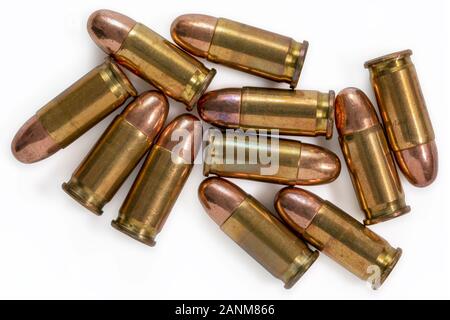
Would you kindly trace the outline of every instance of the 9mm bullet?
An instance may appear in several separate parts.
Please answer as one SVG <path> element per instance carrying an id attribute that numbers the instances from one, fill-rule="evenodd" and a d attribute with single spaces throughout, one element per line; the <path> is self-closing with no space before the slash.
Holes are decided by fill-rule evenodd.
<path id="1" fill-rule="evenodd" d="M 320 253 L 311 251 L 303 241 L 295 235 L 254 198 L 232 183 L 220 178 L 208 178 L 201 183 L 198 192 L 200 201 L 207 213 L 220 227 L 227 235 L 275 277 L 283 281 L 287 290 L 297 282 L 316 260 Z"/>
<path id="2" fill-rule="evenodd" d="M 196 14 L 181 15 L 172 23 L 171 34 L 174 41 L 187 52 L 200 57 L 206 58 L 210 61 L 226 65 L 230 67 L 275 81 L 289 83 L 291 88 L 296 88 L 308 47 L 308 41 L 301 43 L 291 38 L 223 18 L 216 18 L 211 16 Z"/>
<path id="3" fill-rule="evenodd" d="M 183 114 L 174 119 L 162 132 L 149 154 L 121 208 L 117 219 L 112 222 L 112 226 L 118 230 L 141 242 L 150 246 L 154 246 L 156 236 L 162 229 L 168 217 L 192 170 L 195 158 L 200 147 L 202 136 L 200 120 L 189 114 Z"/>
<path id="4" fill-rule="evenodd" d="M 217 71 L 207 69 L 204 65 L 144 25 L 122 14 L 108 10 L 98 10 L 91 15 L 88 22 L 88 30 L 92 39 L 103 51 L 113 56 L 116 61 L 147 81 L 163 92 L 168 96 L 185 104 L 189 111 L 193 108 L 212 80 Z"/>
<path id="5" fill-rule="evenodd" d="M 43 107 L 19 129 L 11 144 L 12 152 L 16 159 L 24 163 L 32 163 L 45 159 L 61 149 L 66 147 L 124 103 L 131 96 L 136 96 L 136 91 L 125 75 L 109 57 L 105 62 L 88 73 L 59 95 Z"/>
<path id="6" fill-rule="evenodd" d="M 166 98 L 159 92 L 153 91 L 142 94 L 127 106 L 125 110 L 118 116 L 114 120 L 73 174 L 69 182 L 63 184 L 63 189 L 78 202 L 93 213 L 101 216 L 103 206 L 111 200 L 130 173 L 149 149 L 162 128 L 167 117 L 169 105 Z"/>
<path id="7" fill-rule="evenodd" d="M 199 101 L 198 108 L 199 114 L 203 120 L 221 128 L 244 129 L 278 129 L 280 134 L 308 136 L 324 136 L 328 139 L 332 138 L 334 122 L 334 111 L 335 95 L 333 90 L 326 93 L 310 90 L 282 90 L 278 89 L 245 87 L 241 89 L 233 88 L 207 92 Z"/>
<path id="8" fill-rule="evenodd" d="M 378 289 L 384 282 L 400 259 L 402 252 L 400 248 L 394 249 L 389 243 L 330 202 L 325 201 L 316 195 L 303 189 L 289 187 L 281 190 L 277 195 L 275 201 L 275 206 L 280 216 L 288 225 L 299 233 L 306 241 L 360 278 L 371 283 L 373 289 Z"/>
<path id="9" fill-rule="evenodd" d="M 336 126 L 339 133 L 339 140 L 360 205 L 366 216 L 364 223 L 368 225 L 378 223 L 392 219 L 410 212 L 410 207 L 406 205 L 404 192 L 395 165 L 392 155 L 387 143 L 384 133 L 373 106 L 367 96 L 360 90 L 356 88 L 346 88 L 339 93 L 336 100 Z"/>

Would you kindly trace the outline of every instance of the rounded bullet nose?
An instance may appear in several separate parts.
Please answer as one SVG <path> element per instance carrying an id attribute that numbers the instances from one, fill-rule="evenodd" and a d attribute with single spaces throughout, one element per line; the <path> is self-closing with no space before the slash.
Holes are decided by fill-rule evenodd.
<path id="1" fill-rule="evenodd" d="M 340 135 L 343 135 L 367 129 L 379 123 L 374 107 L 364 92 L 356 88 L 346 88 L 337 95 L 335 103 L 336 113 L 336 126 Z"/>
<path id="2" fill-rule="evenodd" d="M 162 128 L 167 118 L 169 108 L 169 104 L 166 97 L 162 94 L 156 91 L 150 91 L 142 94 L 129 105 L 124 112 L 125 119 L 147 136 L 151 140 L 153 140 Z"/>
<path id="3" fill-rule="evenodd" d="M 202 141 L 202 125 L 200 120 L 196 117 L 190 114 L 182 114 L 173 120 L 162 132 L 156 144 L 170 151 L 175 152 L 178 157 L 184 160 L 185 163 L 193 164 L 193 163 L 198 152 Z"/>
<path id="4" fill-rule="evenodd" d="M 275 207 L 281 218 L 287 222 L 293 229 L 301 233 L 308 227 L 322 206 L 324 201 L 316 195 L 303 189 L 290 187 L 288 187 L 279 191 L 275 199 Z"/>
<path id="5" fill-rule="evenodd" d="M 419 145 L 412 148 L 407 149 L 395 152 L 396 158 L 402 171 L 406 177 L 414 186 L 421 187 L 425 187 L 431 184 L 436 179 L 438 171 L 438 153 L 436 143 L 433 141 L 428 143 Z"/>
<path id="6" fill-rule="evenodd" d="M 87 27 L 90 35 L 94 42 L 104 51 L 108 54 L 114 54 L 120 49 L 124 41 L 127 37 L 130 31 L 131 31 L 137 22 L 132 19 L 119 13 L 109 10 L 98 10 L 91 14 L 89 18 Z"/>
<path id="7" fill-rule="evenodd" d="M 46 129 L 42 125 L 37 116 L 32 116 L 19 130 L 12 141 L 11 148 L 12 152 L 16 159 L 27 164 L 36 162 L 46 158 L 58 151 L 60 148 L 56 142 L 52 139 Z"/>
<path id="8" fill-rule="evenodd" d="M 298 176 L 298 184 L 305 185 L 313 185 L 329 183 L 335 180 L 339 176 L 341 168 L 340 160 L 335 154 L 328 150 L 321 147 L 309 144 L 302 144 L 302 145 Z"/>
<path id="9" fill-rule="evenodd" d="M 217 22 L 217 18 L 210 16 L 198 14 L 188 14 L 180 16 L 174 20 L 171 26 L 171 36 L 176 43 L 184 49 L 194 55 L 206 58 L 208 54 L 209 47 L 213 38 L 215 27 Z"/>
<path id="10" fill-rule="evenodd" d="M 200 185 L 198 191 L 198 195 L 201 203 L 210 217 L 220 226 L 227 220 L 246 198 L 246 193 L 241 189 L 235 185 L 221 178 L 212 177 L 204 180 Z"/>
<path id="11" fill-rule="evenodd" d="M 211 91 L 202 96 L 198 103 L 198 111 L 201 118 L 205 121 L 219 127 L 238 127 L 240 118 L 241 96 L 241 89 L 229 88 L 231 89 L 224 89 L 215 91 Z"/>

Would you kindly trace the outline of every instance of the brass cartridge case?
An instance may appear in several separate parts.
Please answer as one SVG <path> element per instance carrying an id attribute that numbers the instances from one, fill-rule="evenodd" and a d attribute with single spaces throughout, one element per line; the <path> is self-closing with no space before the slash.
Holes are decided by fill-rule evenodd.
<path id="1" fill-rule="evenodd" d="M 331 182 L 337 178 L 340 172 L 340 162 L 337 156 L 330 151 L 320 147 L 293 140 L 267 138 L 255 135 L 233 134 L 224 134 L 217 130 L 210 130 L 205 152 L 204 168 L 203 172 L 205 176 L 212 174 L 226 177 L 255 180 L 272 183 L 290 185 L 317 185 Z"/>
<path id="2" fill-rule="evenodd" d="M 285 188 L 280 191 L 276 198 L 275 205 L 280 216 L 309 243 L 361 279 L 371 282 L 373 289 L 377 289 L 384 282 L 395 266 L 401 256 L 402 252 L 400 248 L 395 249 L 385 240 L 370 230 L 346 213 L 332 204 L 305 190 L 294 188 Z"/>
<path id="3" fill-rule="evenodd" d="M 189 111 L 193 108 L 214 77 L 216 71 L 207 69 L 201 62 L 192 57 L 146 26 L 118 13 L 106 10 L 101 10 L 92 14 L 88 24 L 88 28 L 92 38 L 102 49 L 111 54 L 120 63 L 142 78 L 150 83 L 170 97 L 185 104 Z M 115 43 L 113 47 L 105 40 Z"/>
<path id="4" fill-rule="evenodd" d="M 230 67 L 275 81 L 289 83 L 292 89 L 297 85 L 308 47 L 308 41 L 298 42 L 291 38 L 257 28 L 237 22 L 223 18 L 218 18 L 202 15 L 185 15 L 179 17 L 173 22 L 171 30 L 172 37 L 177 44 L 192 54 L 204 57 L 210 61 L 226 65 Z"/>
<path id="5" fill-rule="evenodd" d="M 20 161 L 26 163 L 37 162 L 50 156 L 62 148 L 66 147 L 125 102 L 128 97 L 136 95 L 136 91 L 125 75 L 116 64 L 107 58 L 104 63 L 92 70 L 43 107 L 21 127 L 14 138 L 11 147 L 14 156 Z"/>
<path id="6" fill-rule="evenodd" d="M 50 135 L 58 144 L 62 148 L 66 147 L 120 106 L 131 96 L 136 96 L 136 91 L 125 75 L 114 62 L 108 59 L 104 63 L 91 71 L 58 96 L 37 112 L 37 116 Z"/>
<path id="7" fill-rule="evenodd" d="M 73 174 L 69 182 L 63 184 L 63 189 L 78 202 L 95 214 L 101 215 L 103 206 L 111 200 L 130 173 L 149 149 L 164 124 L 168 111 L 168 103 L 166 98 L 158 92 L 147 92 L 136 99 L 115 119 Z"/>
<path id="8" fill-rule="evenodd" d="M 283 281 L 286 289 L 291 288 L 309 268 L 317 258 L 319 254 L 310 250 L 304 242 L 295 235 L 254 198 L 235 185 L 221 178 L 208 178 L 199 186 L 199 198 L 206 211 L 227 235 L 275 277 Z"/>
<path id="9" fill-rule="evenodd" d="M 438 168 L 438 158 L 434 132 L 421 89 L 415 67 L 411 60 L 412 50 L 405 50 L 374 59 L 365 63 L 365 67 L 370 70 L 371 82 L 374 89 L 380 111 L 387 134 L 390 146 L 394 153 L 400 168 L 411 183 L 422 188 L 432 183 L 436 177 Z"/>
<path id="10" fill-rule="evenodd" d="M 336 102 L 336 118 L 340 144 L 343 152 L 361 209 L 365 212 L 366 218 L 363 223 L 368 225 L 386 221 L 410 212 L 410 207 L 406 205 L 405 196 L 394 162 L 391 152 L 387 144 L 383 129 L 380 124 L 374 108 L 368 98 L 361 90 L 354 88 L 347 88 L 339 93 Z"/>
<path id="11" fill-rule="evenodd" d="M 193 116 L 185 114 L 178 117 L 169 124 L 164 130 L 156 143 L 152 148 L 140 172 L 120 209 L 118 218 L 112 222 L 112 226 L 118 230 L 141 242 L 154 247 L 156 235 L 161 231 L 168 216 L 192 170 L 194 160 L 201 142 L 201 131 L 200 120 Z M 182 142 L 182 147 L 172 140 L 172 134 L 176 129 L 187 133 Z"/>
<path id="12" fill-rule="evenodd" d="M 280 134 L 310 136 L 324 136 L 328 139 L 332 138 L 334 122 L 334 111 L 335 95 L 333 90 L 326 93 L 309 90 L 286 90 L 262 88 L 245 87 L 241 89 L 231 88 L 208 92 L 199 101 L 198 108 L 200 116 L 207 122 L 222 128 L 245 129 L 278 129 Z"/>

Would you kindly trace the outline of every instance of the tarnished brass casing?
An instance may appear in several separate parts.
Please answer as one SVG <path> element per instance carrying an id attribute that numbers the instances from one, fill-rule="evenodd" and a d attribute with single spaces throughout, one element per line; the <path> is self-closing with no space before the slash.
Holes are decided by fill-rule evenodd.
<path id="1" fill-rule="evenodd" d="M 312 252 L 305 244 L 302 240 L 298 238 L 290 231 L 261 204 L 255 199 L 248 194 L 246 198 L 224 223 L 221 228 L 228 236 L 272 274 L 275 277 L 283 281 L 287 289 L 292 287 L 310 267 L 318 257 L 318 252 Z"/>
<path id="2" fill-rule="evenodd" d="M 198 104 L 198 111 L 203 120 L 221 128 L 259 129 L 278 130 L 280 134 L 289 135 L 314 136 L 324 136 L 328 139 L 332 137 L 334 124 L 334 113 L 335 95 L 333 90 L 326 93 L 309 90 L 286 90 L 265 88 L 246 87 L 242 88 L 228 88 L 209 92 L 202 96 Z"/>
<path id="3" fill-rule="evenodd" d="M 199 141 L 195 141 L 197 138 L 185 142 L 190 145 L 186 147 L 191 150 L 192 159 L 188 161 L 183 157 L 173 153 L 177 151 L 176 143 L 169 145 L 165 144 L 166 138 L 170 139 L 171 130 L 175 127 L 177 122 L 184 121 L 194 122 L 199 120 L 193 116 L 183 115 L 174 120 L 163 132 L 158 140 L 151 150 L 120 210 L 118 218 L 112 222 L 112 226 L 118 230 L 143 243 L 153 247 L 156 243 L 155 240 L 156 236 L 162 229 L 183 187 L 189 176 L 193 166 L 193 160 L 198 150 L 194 143 L 201 143 L 201 133 Z"/>
<path id="4" fill-rule="evenodd" d="M 219 18 L 217 22 L 211 44 L 208 53 L 207 59 L 213 62 L 219 63 L 275 81 L 280 82 L 286 82 L 290 84 L 291 88 L 295 88 L 297 85 L 308 47 L 308 41 L 301 43 L 296 41 L 291 38 L 223 18 Z"/>
<path id="5" fill-rule="evenodd" d="M 37 117 L 49 134 L 59 147 L 64 148 L 74 141 L 117 108 L 123 104 L 128 97 L 137 95 L 136 91 L 125 75 L 114 62 L 107 58 L 103 64 L 95 68 L 51 101 L 37 112 Z"/>
<path id="6" fill-rule="evenodd" d="M 281 216 L 287 221 L 289 225 L 298 231 L 307 242 L 328 256 L 361 279 L 371 282 L 374 289 L 376 289 L 384 282 L 391 272 L 400 258 L 402 253 L 400 248 L 395 249 L 384 239 L 376 234 L 330 202 L 323 200 L 319 208 L 305 225 L 302 226 L 297 223 L 293 223 L 290 217 L 283 214 L 283 210 L 276 201 L 276 207 Z M 292 204 L 292 208 L 295 208 L 295 204 Z"/>
<path id="7" fill-rule="evenodd" d="M 216 72 L 214 69 L 210 70 L 206 68 L 203 64 L 180 49 L 143 24 L 137 23 L 128 35 L 118 52 L 114 53 L 114 58 L 121 64 L 125 66 L 144 79 L 162 91 L 168 96 L 185 104 L 188 110 L 192 110 L 195 105 L 212 80 Z"/>
<path id="8" fill-rule="evenodd" d="M 118 116 L 114 120 L 99 140 L 73 174 L 69 182 L 63 184 L 63 189 L 78 202 L 95 214 L 101 215 L 103 206 L 111 200 L 125 180 L 149 149 L 164 124 L 167 115 L 168 107 L 167 100 L 161 93 L 150 92 L 142 95 L 133 102 Z M 153 100 L 146 107 L 144 99 Z M 143 121 L 147 123 L 138 123 Z"/>
<path id="9" fill-rule="evenodd" d="M 340 172 L 340 161 L 333 153 L 320 147 L 302 143 L 294 140 L 277 139 L 276 143 L 272 138 L 254 135 L 238 134 L 226 134 L 216 130 L 210 130 L 208 141 L 205 150 L 205 157 L 203 173 L 206 177 L 213 173 L 219 176 L 253 180 L 286 185 L 314 185 L 328 183 L 336 179 Z"/>

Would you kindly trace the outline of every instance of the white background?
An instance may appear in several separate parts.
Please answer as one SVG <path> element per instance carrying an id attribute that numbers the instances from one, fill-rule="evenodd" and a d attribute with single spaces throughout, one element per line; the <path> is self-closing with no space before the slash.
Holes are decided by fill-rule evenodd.
<path id="1" fill-rule="evenodd" d="M 449 63 L 450 15 L 448 1 L 241 1 L 43 1 L 16 1 L 3 4 L 0 13 L 1 47 L 0 51 L 2 100 L 0 148 L 0 298 L 78 298 L 199 299 L 204 298 L 291 299 L 336 298 L 377 299 L 388 298 L 450 298 L 450 270 L 449 149 L 450 109 Z M 298 88 L 338 91 L 348 86 L 360 87 L 374 100 L 367 71 L 362 66 L 366 60 L 398 50 L 411 48 L 436 134 L 440 160 L 440 173 L 434 184 L 424 189 L 415 188 L 402 178 L 408 204 L 413 208 L 411 214 L 371 228 L 393 244 L 403 249 L 404 255 L 380 291 L 375 291 L 323 254 L 292 290 L 285 290 L 281 282 L 274 278 L 221 232 L 203 210 L 197 198 L 197 187 L 203 178 L 201 165 L 196 165 L 154 248 L 147 247 L 118 232 L 110 226 L 137 172 L 128 179 L 101 217 L 94 216 L 66 195 L 61 187 L 112 119 L 108 118 L 67 148 L 48 159 L 33 165 L 24 165 L 14 159 L 10 151 L 10 143 L 16 131 L 39 108 L 92 68 L 102 62 L 105 54 L 91 41 L 85 29 L 89 13 L 101 8 L 114 9 L 142 22 L 164 36 L 170 37 L 169 28 L 174 18 L 185 13 L 201 13 L 225 17 L 310 42 L 310 46 Z M 344 161 L 340 178 L 332 184 L 308 189 L 333 202 L 361 221 L 364 215 L 359 209 Z M 210 88 L 239 87 L 246 85 L 288 87 L 206 62 L 208 66 L 217 68 L 218 73 Z M 233 180 L 273 211 L 273 197 L 282 186 Z M 343 160 L 336 133 L 332 140 L 301 138 L 331 148 Z M 185 111 L 182 105 L 171 100 L 170 119 Z M 138 80 L 137 85 L 140 90 L 149 89 L 148 85 Z"/>

